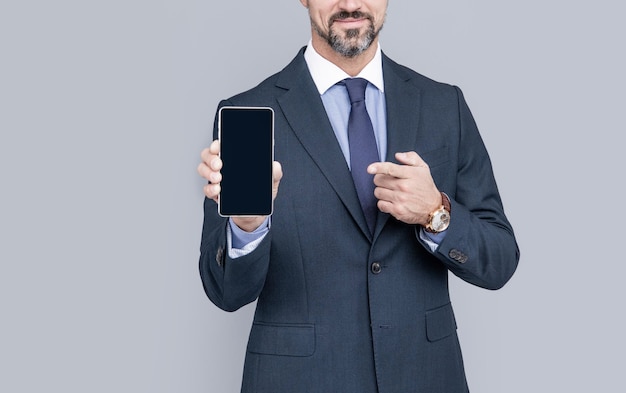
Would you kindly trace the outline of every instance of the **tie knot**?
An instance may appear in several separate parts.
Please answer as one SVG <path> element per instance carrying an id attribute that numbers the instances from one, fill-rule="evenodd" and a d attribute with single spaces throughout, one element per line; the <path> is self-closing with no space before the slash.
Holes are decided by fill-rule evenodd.
<path id="1" fill-rule="evenodd" d="M 351 104 L 365 100 L 365 92 L 368 82 L 365 78 L 348 78 L 343 80 L 344 83 L 347 89 Z"/>

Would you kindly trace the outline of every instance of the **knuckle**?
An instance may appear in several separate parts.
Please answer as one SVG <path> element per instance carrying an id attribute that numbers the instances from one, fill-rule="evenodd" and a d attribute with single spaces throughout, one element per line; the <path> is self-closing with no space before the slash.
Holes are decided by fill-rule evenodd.
<path id="1" fill-rule="evenodd" d="M 402 205 L 402 204 L 406 203 L 407 199 L 403 193 L 396 193 L 395 198 L 395 200 L 397 203 Z"/>
<path id="2" fill-rule="evenodd" d="M 397 186 L 398 192 L 399 190 L 401 194 L 402 193 L 408 192 L 408 187 L 406 183 L 407 182 L 398 182 Z"/>

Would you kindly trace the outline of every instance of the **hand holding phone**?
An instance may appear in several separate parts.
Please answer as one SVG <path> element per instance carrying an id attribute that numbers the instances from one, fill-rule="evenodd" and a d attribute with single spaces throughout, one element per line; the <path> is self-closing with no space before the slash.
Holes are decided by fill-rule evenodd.
<path id="1" fill-rule="evenodd" d="M 205 148 L 201 153 L 201 162 L 197 168 L 199 175 L 208 181 L 204 188 L 204 193 L 207 198 L 213 200 L 217 205 L 221 188 L 221 172 L 222 162 L 219 157 L 220 151 L 220 145 L 219 140 L 215 139 L 208 148 Z M 232 222 L 244 231 L 251 232 L 258 228 L 265 221 L 265 216 L 253 216 L 249 217 L 243 216 L 234 216 L 230 218 Z M 272 168 L 273 174 L 272 197 L 274 200 L 277 195 L 280 182 L 283 176 L 281 163 L 274 161 Z"/>

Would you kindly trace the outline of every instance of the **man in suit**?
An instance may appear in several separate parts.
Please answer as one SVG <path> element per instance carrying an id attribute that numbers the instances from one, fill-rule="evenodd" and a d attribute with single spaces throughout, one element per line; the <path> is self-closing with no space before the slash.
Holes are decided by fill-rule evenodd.
<path id="1" fill-rule="evenodd" d="M 294 393 L 321 392 L 397 393 L 420 392 L 468 392 L 448 289 L 448 270 L 471 284 L 490 289 L 501 288 L 516 270 L 519 254 L 512 228 L 505 217 L 488 156 L 460 89 L 431 80 L 393 62 L 381 52 L 378 42 L 387 7 L 387 0 L 300 0 L 310 13 L 312 38 L 289 65 L 254 88 L 222 102 L 220 106 L 269 106 L 275 110 L 274 214 L 270 217 L 220 217 L 216 210 L 221 178 L 218 140 L 203 151 L 198 171 L 207 180 L 204 223 L 201 246 L 200 271 L 206 295 L 219 307 L 230 312 L 258 299 L 246 353 L 242 392 Z M 362 158 L 366 150 L 378 156 Z M 365 134 L 354 134 L 356 129 L 367 129 Z"/>

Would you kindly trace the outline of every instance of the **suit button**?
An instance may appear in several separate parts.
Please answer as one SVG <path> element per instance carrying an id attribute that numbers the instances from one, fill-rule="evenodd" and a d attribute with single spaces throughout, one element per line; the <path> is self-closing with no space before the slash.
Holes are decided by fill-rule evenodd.
<path id="1" fill-rule="evenodd" d="M 458 250 L 452 248 L 449 252 L 449 257 L 456 261 L 460 263 L 466 263 L 468 259 L 467 255 L 466 255 Z"/>
<path id="2" fill-rule="evenodd" d="M 377 274 L 381 273 L 382 269 L 382 266 L 377 262 L 373 262 L 371 266 L 371 270 L 373 274 Z"/>

